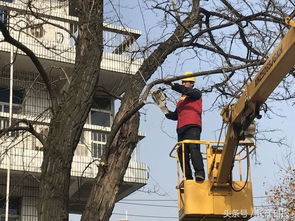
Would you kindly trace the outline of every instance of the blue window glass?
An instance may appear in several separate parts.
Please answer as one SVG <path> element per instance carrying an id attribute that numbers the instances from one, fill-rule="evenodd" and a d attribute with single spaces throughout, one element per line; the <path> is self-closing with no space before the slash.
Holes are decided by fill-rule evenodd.
<path id="1" fill-rule="evenodd" d="M 0 19 L 3 23 L 7 24 L 8 16 L 8 11 L 9 10 L 0 8 Z M 5 2 L 12 3 L 13 0 L 0 0 L 1 1 Z"/>
<path id="2" fill-rule="evenodd" d="M 22 104 L 23 100 L 23 97 L 24 95 L 22 90 L 13 90 L 13 104 Z M 0 88 L 0 102 L 9 103 L 9 89 L 5 88 Z"/>
<path id="3" fill-rule="evenodd" d="M 1 21 L 5 23 L 6 23 L 7 19 L 7 11 L 3 9 L 0 8 L 0 21 Z"/>
<path id="4" fill-rule="evenodd" d="M 9 207 L 9 221 L 19 221 L 20 216 L 21 212 L 20 213 L 21 207 L 21 199 L 19 198 L 12 197 L 10 198 Z M 5 197 L 1 195 L 0 196 L 0 221 L 5 220 L 5 206 L 6 202 L 5 201 Z"/>

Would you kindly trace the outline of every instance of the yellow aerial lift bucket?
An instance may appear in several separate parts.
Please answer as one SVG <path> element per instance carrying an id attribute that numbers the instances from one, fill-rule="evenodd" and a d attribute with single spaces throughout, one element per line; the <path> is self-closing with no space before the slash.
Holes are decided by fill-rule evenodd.
<path id="1" fill-rule="evenodd" d="M 235 161 L 239 166 L 239 180 L 217 186 L 214 182 L 217 175 L 218 169 L 212 165 L 217 165 L 220 160 L 222 148 L 222 142 L 210 141 L 185 140 L 178 143 L 173 149 L 170 154 L 170 156 L 177 159 L 178 183 L 177 187 L 178 193 L 178 199 L 179 221 L 196 221 L 207 220 L 211 221 L 224 220 L 249 220 L 253 215 L 253 206 L 252 185 L 250 181 L 249 158 L 249 149 L 255 145 L 247 143 L 243 144 L 240 152 L 237 153 Z M 184 153 L 184 143 L 197 143 L 206 146 L 206 153 L 203 153 L 204 158 L 207 162 L 207 171 L 208 179 L 202 182 L 198 182 L 194 180 L 187 180 L 184 175 L 179 166 L 178 154 L 173 155 L 178 148 L 182 148 Z M 247 161 L 247 171 L 246 180 L 243 182 L 242 171 L 243 171 L 242 167 L 243 161 Z M 184 157 L 183 159 L 183 170 L 185 170 Z M 254 148 L 250 151 L 252 152 Z"/>

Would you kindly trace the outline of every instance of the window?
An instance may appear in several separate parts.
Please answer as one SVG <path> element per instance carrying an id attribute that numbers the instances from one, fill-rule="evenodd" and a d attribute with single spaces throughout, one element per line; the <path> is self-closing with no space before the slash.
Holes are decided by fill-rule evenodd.
<path id="1" fill-rule="evenodd" d="M 94 98 L 94 101 L 91 110 L 89 114 L 88 123 L 95 125 L 106 127 L 110 127 L 111 126 L 112 116 L 112 104 L 110 99 L 106 98 Z M 99 131 L 91 131 L 91 148 L 92 156 L 97 158 L 101 158 L 105 149 L 105 145 L 107 140 L 107 134 Z"/>
<path id="2" fill-rule="evenodd" d="M 70 2 L 69 0 L 69 14 L 70 16 L 74 16 L 76 17 L 78 16 L 77 11 L 77 1 L 75 1 L 71 0 Z M 78 24 L 74 23 L 70 23 L 70 31 L 71 35 L 75 36 L 77 39 L 78 35 Z M 70 40 L 69 44 L 72 46 L 76 44 L 76 43 L 73 37 L 71 37 Z"/>
<path id="3" fill-rule="evenodd" d="M 8 11 L 4 9 L 0 9 L 0 20 L 5 24 L 9 23 L 8 22 Z"/>
<path id="4" fill-rule="evenodd" d="M 9 10 L 0 8 L 0 19 L 3 23 L 7 25 L 8 23 Z M 0 0 L 1 1 L 5 2 L 12 3 L 12 0 Z"/>
<path id="5" fill-rule="evenodd" d="M 16 114 L 20 113 L 22 108 L 21 103 L 22 105 L 24 95 L 23 90 L 13 90 L 13 94 L 12 101 L 13 104 L 12 109 L 12 113 Z M 5 88 L 0 88 L 0 112 L 10 113 L 9 112 L 9 104 L 10 94 L 9 89 Z"/>
<path id="6" fill-rule="evenodd" d="M 76 37 L 79 35 L 77 35 L 78 31 L 78 25 L 76 24 L 70 23 L 70 33 Z"/>
<path id="7" fill-rule="evenodd" d="M 59 32 L 56 32 L 55 35 L 55 41 L 60 44 L 63 43 L 64 39 L 64 37 L 63 33 Z"/>
<path id="8" fill-rule="evenodd" d="M 110 99 L 106 98 L 94 98 L 94 102 L 92 107 L 98 109 L 107 111 L 111 111 L 111 103 Z"/>
<path id="9" fill-rule="evenodd" d="M 106 127 L 110 127 L 111 125 L 111 103 L 110 99 L 102 98 L 96 98 L 95 97 L 94 102 L 89 115 L 89 120 L 88 122 L 93 125 L 96 125 Z"/>
<path id="10" fill-rule="evenodd" d="M 77 11 L 77 1 L 75 1 L 71 0 L 70 2 L 69 0 L 69 15 L 72 16 L 78 16 Z"/>
<path id="11" fill-rule="evenodd" d="M 17 114 L 21 113 L 22 108 L 23 96 L 23 91 L 21 90 L 13 90 L 12 107 L 12 112 L 13 114 Z M 9 113 L 9 99 L 10 95 L 9 93 L 9 89 L 5 88 L 0 88 L 0 112 Z M 1 129 L 9 127 L 9 122 L 8 118 L 0 118 L 0 129 Z M 15 131 L 10 133 L 10 136 L 15 137 L 19 136 L 19 131 Z"/>
<path id="12" fill-rule="evenodd" d="M 91 134 L 91 147 L 92 157 L 99 158 L 101 158 L 105 149 L 105 147 L 107 136 L 105 133 L 97 131 L 92 131 Z"/>
<path id="13" fill-rule="evenodd" d="M 33 25 L 35 26 L 31 27 L 31 34 L 35 37 L 37 38 L 41 38 L 45 35 L 45 31 L 42 25 L 40 24 L 36 24 L 38 25 Z"/>
<path id="14" fill-rule="evenodd" d="M 76 43 L 75 38 L 74 40 L 74 36 L 76 39 L 78 36 L 78 25 L 76 24 L 70 24 L 70 34 L 71 32 L 69 44 L 72 46 L 74 46 Z"/>
<path id="15" fill-rule="evenodd" d="M 110 127 L 110 113 L 105 113 L 98 110 L 93 110 L 95 109 L 91 110 L 91 117 L 90 115 L 91 120 L 91 124 L 96 125 L 107 127 Z"/>
<path id="16" fill-rule="evenodd" d="M 11 197 L 9 203 L 9 221 L 20 221 L 21 207 L 21 198 Z M 6 199 L 5 197 L 1 195 L 0 198 L 0 221 L 4 221 L 5 219 L 5 213 Z"/>

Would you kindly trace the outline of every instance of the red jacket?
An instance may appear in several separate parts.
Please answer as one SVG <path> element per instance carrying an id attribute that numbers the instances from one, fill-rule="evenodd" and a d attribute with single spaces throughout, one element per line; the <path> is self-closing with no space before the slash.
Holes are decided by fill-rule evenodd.
<path id="1" fill-rule="evenodd" d="M 198 89 L 192 88 L 187 88 L 182 85 L 176 84 L 172 86 L 172 89 L 182 94 L 176 106 L 176 110 L 173 112 L 170 111 L 169 113 L 165 115 L 168 119 L 174 120 L 178 120 L 177 127 L 177 129 L 184 127 L 182 126 L 191 125 L 197 125 L 201 127 L 202 127 L 202 99 L 201 97 L 202 93 Z"/>
<path id="2" fill-rule="evenodd" d="M 186 95 L 182 95 L 179 100 L 176 107 L 177 115 L 178 116 L 177 129 L 187 125 L 198 125 L 202 128 L 202 98 L 195 100 L 191 98 Z"/>

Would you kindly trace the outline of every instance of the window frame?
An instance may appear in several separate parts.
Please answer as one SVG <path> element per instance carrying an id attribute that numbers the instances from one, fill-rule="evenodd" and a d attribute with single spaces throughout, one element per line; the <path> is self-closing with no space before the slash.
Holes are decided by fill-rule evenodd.
<path id="1" fill-rule="evenodd" d="M 9 207 L 12 207 L 12 202 L 17 203 L 17 208 L 13 208 L 14 209 L 19 213 L 17 214 L 8 214 L 8 220 L 14 219 L 12 220 L 15 221 L 19 221 L 21 220 L 21 216 L 22 212 L 21 213 L 22 205 L 22 201 L 21 197 L 10 197 L 10 202 Z M 5 198 L 4 196 L 3 198 L 1 194 L 0 197 L 1 199 L 2 197 L 3 204 L 3 208 L 1 208 L 4 212 L 4 213 L 0 213 L 0 221 L 5 220 Z M 12 209 L 12 208 L 9 208 L 9 212 Z M 0 205 L 2 204 L 1 202 Z"/>
<path id="2" fill-rule="evenodd" d="M 43 28 L 43 24 L 35 24 L 31 27 L 30 28 L 30 34 L 36 38 L 42 38 L 44 37 L 46 32 L 45 31 L 44 26 Z"/>
<path id="3" fill-rule="evenodd" d="M 101 99 L 107 99 L 109 103 L 109 109 L 104 109 L 96 107 L 93 107 L 90 109 L 87 121 L 87 124 L 99 126 L 106 127 L 111 127 L 111 126 L 113 122 L 113 108 L 114 110 L 112 99 L 106 98 L 101 97 L 101 98 L 98 97 L 93 99 L 98 102 L 100 98 Z M 92 119 L 92 112 L 99 112 L 108 114 L 109 119 L 109 125 L 106 126 L 104 125 L 93 124 Z"/>
<path id="4" fill-rule="evenodd" d="M 22 113 L 22 112 L 24 108 L 23 108 L 25 93 L 24 89 L 13 89 L 12 109 L 12 111 L 13 114 L 18 114 Z M 0 97 L 0 112 L 5 113 L 9 113 L 9 111 L 7 112 L 5 111 L 5 107 L 8 107 L 9 110 L 9 102 L 10 96 L 8 91 L 8 94 L 5 94 L 5 92 L 2 93 L 5 95 L 7 95 L 7 97 Z M 7 88 L 0 88 L 0 93 L 1 91 L 1 90 L 5 90 L 9 91 L 9 89 Z M 16 109 L 19 111 L 14 111 Z"/>
<path id="5" fill-rule="evenodd" d="M 10 24 L 9 23 L 9 18 L 10 10 L 8 9 L 0 8 L 0 20 L 6 25 Z M 15 0 L 0 0 L 0 1 L 8 3 L 11 3 Z"/>
<path id="6" fill-rule="evenodd" d="M 104 151 L 105 151 L 107 140 L 107 133 L 106 133 L 102 131 L 92 131 L 90 132 L 91 148 L 91 156 L 95 158 L 101 159 L 102 156 Z M 93 139 L 94 137 L 93 138 L 94 133 L 98 133 L 100 137 L 100 139 Z M 93 146 L 96 145 L 96 147 Z M 100 151 L 97 150 L 100 149 Z M 101 154 L 98 154 L 99 153 Z"/>
<path id="7" fill-rule="evenodd" d="M 21 104 L 14 104 L 13 102 L 12 107 L 12 113 L 15 114 L 20 114 L 22 110 L 23 109 Z M 9 103 L 4 102 L 0 102 L 0 112 L 5 113 L 10 113 L 8 112 L 10 111 L 6 112 L 5 109 L 7 106 L 9 110 Z"/>
<path id="8" fill-rule="evenodd" d="M 105 110 L 91 108 L 90 112 L 89 113 L 89 124 L 97 126 L 107 127 L 111 127 L 112 121 L 112 115 L 111 111 L 103 111 Z M 108 119 L 109 123 L 108 125 L 104 125 L 94 124 L 92 118 L 92 112 L 103 113 L 108 114 L 108 118 L 110 119 Z"/>

